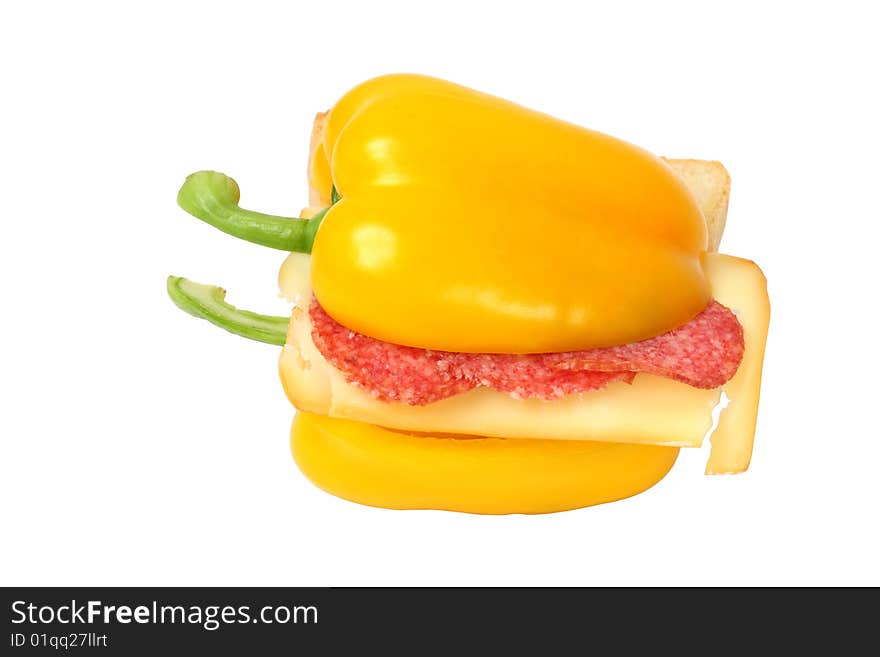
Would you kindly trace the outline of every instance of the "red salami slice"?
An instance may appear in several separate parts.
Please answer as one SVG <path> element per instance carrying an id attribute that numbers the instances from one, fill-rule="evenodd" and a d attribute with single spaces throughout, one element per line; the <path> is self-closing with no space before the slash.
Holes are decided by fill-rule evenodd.
<path id="1" fill-rule="evenodd" d="M 348 382 L 363 388 L 379 399 L 415 405 L 423 405 L 459 394 L 479 386 L 491 387 L 517 398 L 555 399 L 566 395 L 597 390 L 614 381 L 631 382 L 637 373 L 644 372 L 675 379 L 696 387 L 713 388 L 722 385 L 734 375 L 742 358 L 744 347 L 742 327 L 729 309 L 714 301 L 697 317 L 675 330 L 648 340 L 616 347 L 550 354 L 474 354 L 425 350 L 380 341 L 349 330 L 332 319 L 314 298 L 310 310 L 312 337 L 316 347 L 332 366 L 341 371 Z"/>
<path id="2" fill-rule="evenodd" d="M 349 330 L 332 319 L 313 298 L 309 314 L 313 325 L 312 338 L 316 347 L 330 364 L 344 374 L 346 381 L 363 388 L 372 393 L 374 397 L 387 401 L 399 401 L 412 405 L 422 405 L 443 399 L 475 388 L 477 383 L 468 379 L 445 357 L 443 352 L 435 352 L 379 341 Z"/>
<path id="3" fill-rule="evenodd" d="M 627 370 L 653 374 L 677 380 L 698 388 L 715 388 L 724 384 L 736 373 L 744 352 L 743 328 L 732 311 L 716 301 L 712 301 L 703 312 L 686 324 L 668 333 L 643 341 L 614 347 L 544 355 L 544 363 L 552 367 L 565 370 L 620 371 Z"/>

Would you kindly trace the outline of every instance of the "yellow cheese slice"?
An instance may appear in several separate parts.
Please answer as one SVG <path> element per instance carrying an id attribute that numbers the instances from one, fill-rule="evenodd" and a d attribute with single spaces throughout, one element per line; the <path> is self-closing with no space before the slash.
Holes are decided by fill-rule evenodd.
<path id="1" fill-rule="evenodd" d="M 749 467 L 757 419 L 764 354 L 770 319 L 770 307 L 765 276 L 754 262 L 730 256 L 710 254 L 705 264 L 714 297 L 735 312 L 744 329 L 745 351 L 743 360 L 736 374 L 723 388 L 730 404 L 722 411 L 717 426 L 711 435 L 711 452 L 705 474 L 732 474 L 745 471 Z"/>
<path id="2" fill-rule="evenodd" d="M 308 256 L 293 253 L 285 262 L 278 278 L 283 296 L 301 301 L 293 310 L 286 346 L 281 350 L 280 371 L 286 394 L 297 408 L 314 413 L 365 422 L 402 430 L 518 438 L 585 440 L 691 447 L 699 447 L 711 424 L 711 414 L 720 397 L 721 389 L 701 390 L 668 379 L 640 373 L 631 385 L 616 381 L 601 391 L 572 395 L 553 401 L 515 399 L 493 389 L 481 388 L 421 407 L 378 400 L 362 389 L 346 382 L 342 373 L 330 366 L 313 344 L 307 303 L 311 296 Z M 764 279 L 754 262 L 723 255 L 707 254 L 707 271 L 715 299 L 735 310 L 745 330 L 746 356 L 737 374 L 725 388 L 730 404 L 722 413 L 719 425 L 724 440 L 713 439 L 712 472 L 733 472 L 747 468 L 754 430 L 763 350 L 769 316 Z"/>

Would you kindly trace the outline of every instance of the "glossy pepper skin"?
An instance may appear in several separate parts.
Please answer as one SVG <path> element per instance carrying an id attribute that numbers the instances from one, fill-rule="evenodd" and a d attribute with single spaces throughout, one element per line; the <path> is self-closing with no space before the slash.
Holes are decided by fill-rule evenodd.
<path id="1" fill-rule="evenodd" d="M 314 484 L 336 496 L 367 505 L 396 509 L 436 509 L 484 514 L 527 513 L 550 513 L 610 502 L 637 494 L 656 484 L 671 469 L 680 451 L 677 447 L 556 440 L 510 439 L 414 435 L 360 422 L 322 416 L 300 411 L 296 414 L 291 433 L 291 449 L 298 466 Z"/>
<path id="2" fill-rule="evenodd" d="M 661 159 L 631 144 L 451 83 L 416 75 L 394 75 L 373 79 L 353 89 L 332 108 L 310 176 L 328 205 L 333 185 L 342 198 L 326 212 L 312 249 L 312 279 L 316 296 L 331 316 L 353 330 L 393 343 L 462 352 L 526 353 L 576 350 L 622 344 L 652 337 L 685 323 L 701 311 L 709 301 L 709 287 L 700 262 L 707 245 L 705 221 L 687 187 Z"/>

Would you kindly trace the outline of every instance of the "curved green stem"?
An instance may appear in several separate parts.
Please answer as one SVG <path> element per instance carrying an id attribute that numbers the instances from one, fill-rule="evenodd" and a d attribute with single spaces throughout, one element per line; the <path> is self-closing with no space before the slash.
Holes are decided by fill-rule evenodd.
<path id="1" fill-rule="evenodd" d="M 182 277 L 169 276 L 167 280 L 167 291 L 173 302 L 184 311 L 196 317 L 204 319 L 232 333 L 251 339 L 275 345 L 285 345 L 289 318 L 263 315 L 238 309 L 225 301 L 226 290 L 216 286 L 199 284 Z"/>
<path id="2" fill-rule="evenodd" d="M 240 191 L 236 181 L 222 173 L 211 171 L 201 171 L 188 176 L 178 194 L 177 203 L 189 213 L 226 233 L 245 240 L 280 250 L 310 253 L 318 227 L 327 210 L 320 212 L 308 220 L 275 216 L 239 208 Z"/>

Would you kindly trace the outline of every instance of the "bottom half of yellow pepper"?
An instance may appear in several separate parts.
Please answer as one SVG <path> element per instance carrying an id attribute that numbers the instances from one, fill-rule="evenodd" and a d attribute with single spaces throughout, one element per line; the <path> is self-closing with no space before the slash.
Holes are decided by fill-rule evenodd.
<path id="1" fill-rule="evenodd" d="M 345 419 L 332 418 L 300 411 L 296 414 L 291 431 L 291 450 L 300 469 L 316 486 L 339 497 L 366 505 L 395 509 L 433 509 L 488 514 L 556 512 L 614 501 L 643 492 L 661 480 L 672 467 L 680 451 L 677 447 L 566 440 L 514 439 L 414 434 Z"/>

